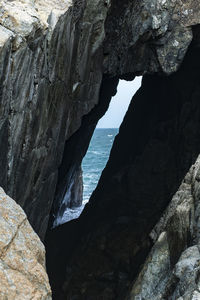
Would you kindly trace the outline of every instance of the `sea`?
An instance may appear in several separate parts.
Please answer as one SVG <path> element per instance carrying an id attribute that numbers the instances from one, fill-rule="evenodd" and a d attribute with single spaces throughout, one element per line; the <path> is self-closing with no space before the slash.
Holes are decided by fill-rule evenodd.
<path id="1" fill-rule="evenodd" d="M 92 138 L 87 152 L 82 162 L 83 178 L 83 202 L 81 206 L 77 208 L 67 209 L 59 223 L 62 224 L 79 217 L 85 205 L 89 200 L 92 193 L 96 187 L 102 172 L 108 160 L 111 148 L 115 137 L 118 132 L 118 128 L 96 128 Z"/>

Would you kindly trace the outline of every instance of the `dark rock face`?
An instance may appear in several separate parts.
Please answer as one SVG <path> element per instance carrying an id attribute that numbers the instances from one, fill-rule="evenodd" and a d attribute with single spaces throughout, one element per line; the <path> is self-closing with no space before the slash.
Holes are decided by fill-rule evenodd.
<path id="1" fill-rule="evenodd" d="M 13 46 L 17 38 L 21 38 L 22 32 L 14 32 L 15 28 L 5 29 L 5 42 L 2 46 L 0 60 L 1 64 L 0 75 L 1 86 L 0 97 L 1 108 L 0 115 L 1 161 L 0 184 L 10 196 L 14 198 L 24 209 L 32 225 L 38 234 L 43 238 L 46 230 L 54 196 L 58 186 L 60 186 L 58 169 L 64 159 L 63 155 L 65 144 L 80 126 L 82 119 L 98 102 L 99 92 L 102 76 L 101 66 L 102 56 L 98 46 L 94 49 L 93 39 L 95 34 L 91 29 L 98 21 L 98 17 L 92 19 L 92 11 L 90 15 L 92 22 L 85 22 L 86 28 L 77 20 L 81 19 L 84 23 L 84 14 L 85 2 L 76 2 L 59 20 L 54 30 L 45 31 L 39 22 L 39 30 L 31 32 L 16 50 Z M 65 187 L 61 194 L 63 198 L 58 200 L 61 204 L 67 187 L 75 182 L 80 165 L 76 164 L 66 177 L 65 173 L 66 183 Z M 82 199 L 70 199 L 67 204 L 74 205 Z"/>
<path id="2" fill-rule="evenodd" d="M 80 167 L 82 160 L 86 153 L 92 135 L 98 121 L 104 114 L 108 108 L 111 97 L 116 94 L 116 89 L 118 82 L 118 78 L 110 78 L 105 75 L 102 79 L 101 87 L 99 94 L 99 102 L 90 112 L 90 113 L 83 117 L 81 126 L 71 137 L 65 144 L 65 146 L 62 163 L 58 171 L 58 182 L 56 191 L 54 205 L 53 203 L 51 216 L 57 215 L 57 217 L 62 216 L 63 212 L 65 211 L 66 207 L 75 206 L 77 202 L 74 200 L 77 198 L 72 195 L 67 199 L 63 201 L 64 195 L 67 190 L 71 190 L 70 186 L 73 181 L 73 186 L 76 191 L 77 188 L 76 183 L 71 179 L 76 178 L 76 174 L 80 175 Z M 49 227 L 51 227 L 53 222 L 55 219 L 52 218 L 49 223 Z M 81 188 L 82 182 L 78 181 L 79 191 Z"/>
<path id="3" fill-rule="evenodd" d="M 34 229 L 43 239 L 49 224 L 46 240 L 48 270 L 55 299 L 123 299 L 127 297 L 144 296 L 143 287 L 146 283 L 143 270 L 137 278 L 143 262 L 148 268 L 148 253 L 153 256 L 160 243 L 169 248 L 171 268 L 171 273 L 181 254 L 182 262 L 188 257 L 188 253 L 182 253 L 184 247 L 190 247 L 190 239 L 185 234 L 189 221 L 179 229 L 185 231 L 182 238 L 172 234 L 177 222 L 175 217 L 171 219 L 172 226 L 158 230 L 158 239 L 152 239 L 149 235 L 176 191 L 188 170 L 200 152 L 199 63 L 199 27 L 193 27 L 200 21 L 200 3 L 196 0 L 183 1 L 159 0 L 127 1 L 111 0 L 75 0 L 72 7 L 56 21 L 52 13 L 48 20 L 50 24 L 48 28 L 42 23 L 33 6 L 26 16 L 27 26 L 23 25 L 25 9 L 21 9 L 16 21 L 17 26 L 13 25 L 12 5 L 16 5 L 17 1 L 6 1 L 1 14 L 0 39 L 0 137 L 1 142 L 0 161 L 0 184 L 24 209 Z M 98 186 L 80 219 L 51 230 L 52 223 L 62 215 L 66 207 L 80 205 L 82 189 L 80 165 L 97 122 L 107 109 L 111 98 L 115 93 L 119 78 L 132 79 L 139 74 L 145 74 L 142 87 L 134 98 L 114 144 L 109 161 L 103 173 Z M 179 238 L 180 244 L 176 249 L 174 236 Z M 167 286 L 163 295 L 172 295 L 171 289 L 167 292 Z M 181 271 L 176 271 L 177 278 L 181 279 Z M 199 255 L 194 248 L 194 260 Z M 162 230 L 167 231 L 168 242 Z M 179 287 L 175 296 L 180 294 Z M 196 286 L 191 292 L 196 292 Z"/>
<path id="4" fill-rule="evenodd" d="M 179 71 L 167 77 L 158 75 L 144 75 L 142 86 L 133 99 L 113 146 L 109 160 L 97 187 L 79 220 L 64 225 L 54 230 L 47 238 L 47 256 L 49 272 L 56 299 L 124 299 L 128 294 L 129 287 L 135 278 L 152 245 L 152 240 L 149 235 L 154 226 L 161 216 L 163 211 L 177 190 L 189 168 L 195 161 L 200 150 L 200 134 L 198 129 L 200 125 L 200 108 L 199 104 L 200 88 L 199 76 L 200 72 L 200 66 L 198 62 L 199 46 L 194 42 L 190 48 Z M 170 243 L 174 249 L 171 256 L 172 264 L 176 263 L 189 239 L 184 240 L 179 242 L 180 250 L 172 245 L 173 238 Z M 64 264 L 52 265 L 51 258 L 58 256 Z M 60 244 L 58 237 L 65 235 L 70 244 L 66 242 Z M 63 275 L 61 281 L 54 275 L 59 273 Z M 62 282 L 65 271 L 66 279 Z"/>
<path id="5" fill-rule="evenodd" d="M 0 55 L 0 101 L 1 105 L 0 116 L 1 159 L 0 183 L 8 194 L 14 198 L 24 209 L 31 223 L 40 237 L 44 237 L 50 215 L 54 213 L 55 217 L 61 213 L 66 205 L 73 205 L 78 203 L 80 199 L 69 199 L 66 204 L 65 192 L 76 180 L 76 175 L 80 165 L 76 164 L 68 168 L 64 175 L 65 180 L 59 176 L 63 171 L 63 162 L 69 166 L 68 155 L 64 149 L 68 147 L 71 138 L 79 129 L 83 119 L 100 101 L 99 95 L 103 74 L 113 77 L 133 78 L 137 73 L 150 72 L 163 72 L 169 74 L 175 71 L 180 64 L 192 39 L 192 26 L 198 23 L 199 17 L 199 2 L 194 0 L 188 1 L 181 1 L 177 4 L 173 1 L 111 1 L 97 0 L 87 1 L 83 0 L 74 2 L 65 14 L 60 17 L 58 21 L 54 20 L 53 14 L 48 18 L 49 28 L 45 27 L 40 19 L 34 6 L 23 8 L 21 1 L 10 2 L 6 2 L 2 8 Z M 45 14 L 49 15 L 54 5 L 54 1 L 49 1 L 50 6 Z M 80 162 L 82 153 L 72 159 Z M 16 9 L 20 13 L 12 15 Z M 88 139 L 83 146 L 87 148 Z M 40 1 L 40 9 L 44 3 Z M 71 149 L 70 154 L 77 151 Z"/>
<path id="6" fill-rule="evenodd" d="M 200 257 L 199 246 L 199 234 L 198 230 L 199 224 L 199 185 L 198 181 L 199 175 L 199 156 L 197 160 L 185 177 L 180 187 L 174 196 L 165 212 L 150 234 L 154 244 L 149 254 L 126 299 L 136 299 L 136 298 L 161 300 L 162 299 L 198 299 L 200 295 L 199 290 L 199 261 Z"/>
<path id="7" fill-rule="evenodd" d="M 146 0 L 140 1 L 137 0 L 133 1 L 126 0 L 124 1 L 114 0 L 109 2 L 110 6 L 105 24 L 104 63 L 104 72 L 106 73 L 124 76 L 124 74 L 145 70 L 149 72 L 163 72 L 169 74 L 176 71 L 182 60 L 192 39 L 192 33 L 191 26 L 199 23 L 199 14 L 200 8 L 198 2 L 194 0 L 188 1 L 178 1 L 156 0 L 150 1 Z"/>

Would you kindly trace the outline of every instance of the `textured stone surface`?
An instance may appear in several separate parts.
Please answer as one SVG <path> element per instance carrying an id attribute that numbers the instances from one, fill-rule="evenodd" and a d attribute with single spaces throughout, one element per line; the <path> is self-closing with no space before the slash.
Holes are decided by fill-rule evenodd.
<path id="1" fill-rule="evenodd" d="M 128 289 L 132 284 L 153 243 L 148 235 L 179 186 L 185 174 L 200 152 L 199 119 L 199 31 L 200 15 L 199 1 L 139 0 L 75 0 L 70 7 L 70 2 L 60 1 L 21 1 L 1 1 L 0 12 L 0 141 L 1 145 L 0 158 L 0 184 L 24 209 L 32 225 L 40 237 L 44 237 L 50 216 L 50 225 L 63 213 L 65 208 L 81 202 L 81 186 L 76 187 L 80 173 L 80 165 L 89 143 L 93 131 L 98 120 L 107 109 L 111 96 L 114 95 L 119 78 L 132 79 L 139 74 L 145 74 L 143 87 L 134 99 L 115 142 L 110 159 L 90 203 L 79 220 L 48 233 L 47 241 L 49 264 L 52 283 L 63 297 L 86 297 L 90 299 L 124 299 Z M 177 250 L 171 258 L 175 263 L 183 250 L 181 242 Z M 164 233 L 158 241 L 165 244 L 166 237 Z M 193 40 L 185 61 L 181 66 L 184 57 L 192 40 Z M 164 244 L 163 252 L 168 251 Z M 74 186 L 72 194 L 69 189 Z"/>
<path id="2" fill-rule="evenodd" d="M 169 206 L 166 210 L 163 216 L 150 235 L 154 242 L 154 245 L 145 263 L 132 288 L 132 290 L 128 298 L 133 300 L 142 299 L 148 300 L 153 299 L 157 300 L 166 299 L 199 299 L 200 293 L 200 283 L 199 279 L 200 267 L 199 262 L 200 262 L 198 222 L 199 216 L 199 184 L 198 180 L 200 167 L 200 157 L 199 157 L 186 176 L 178 191 L 174 196 Z"/>
<path id="3" fill-rule="evenodd" d="M 24 208 L 33 227 L 42 237 L 45 233 L 57 183 L 58 168 L 61 163 L 65 142 L 80 125 L 82 116 L 88 112 L 97 101 L 98 90 L 101 80 L 101 73 L 90 64 L 84 56 L 80 60 L 80 65 L 76 64 L 77 56 L 71 53 L 75 51 L 82 51 L 82 42 L 86 40 L 85 36 L 79 37 L 79 29 L 76 25 L 75 18 L 81 14 L 76 8 L 70 10 L 65 16 L 60 19 L 57 27 L 52 32 L 52 26 L 48 29 L 37 13 L 36 6 L 45 4 L 47 15 L 54 6 L 54 2 L 37 2 L 34 7 L 32 1 L 28 2 L 13 1 L 2 3 L 2 30 L 4 34 L 2 38 L 2 47 L 0 59 L 1 100 L 0 125 L 0 135 L 2 147 L 0 158 L 2 169 L 0 177 L 1 186 Z M 67 170 L 69 179 L 63 189 L 61 203 L 70 185 L 75 181 L 80 165 Z M 87 89 L 91 89 L 88 96 L 83 96 Z M 79 202 L 82 199 L 74 199 L 74 203 Z M 17 21 L 17 27 L 10 21 Z M 76 45 L 80 38 L 80 47 Z M 98 77 L 98 84 L 93 80 Z M 81 84 L 83 77 L 86 83 Z M 88 36 L 88 31 L 84 34 Z M 89 48 L 87 51 L 89 56 Z"/>
<path id="4" fill-rule="evenodd" d="M 59 294 L 61 290 L 65 290 L 60 299 L 67 299 L 71 297 L 77 299 L 125 299 L 127 292 L 135 279 L 151 248 L 153 242 L 149 236 L 152 229 L 158 221 L 166 207 L 178 189 L 185 175 L 196 159 L 200 151 L 200 141 L 199 126 L 200 114 L 199 101 L 200 89 L 199 80 L 200 66 L 198 62 L 199 52 L 199 45 L 194 42 L 190 48 L 179 71 L 169 76 L 151 75 L 145 75 L 140 89 L 133 98 L 112 148 L 110 157 L 106 167 L 103 172 L 98 185 L 91 198 L 89 203 L 78 220 L 59 227 L 51 232 L 46 240 L 48 269 L 53 288 Z M 183 250 L 184 244 L 187 239 L 188 215 L 190 215 L 188 205 L 183 203 L 179 208 L 181 220 L 177 217 L 171 220 L 171 242 L 169 251 L 171 251 L 170 262 L 175 263 Z M 163 236 L 159 243 L 159 247 L 163 246 L 163 257 L 158 255 L 155 260 L 155 265 L 150 267 L 150 275 L 163 260 L 159 275 L 169 264 L 166 258 L 167 248 L 164 243 L 167 237 Z M 56 264 L 51 257 L 59 257 Z M 61 241 L 61 236 L 66 236 L 66 239 Z M 63 274 L 56 278 L 55 274 Z M 181 227 L 179 236 L 178 226 Z M 172 237 L 176 232 L 176 239 Z M 62 282 L 64 275 L 66 279 Z"/>
<path id="5" fill-rule="evenodd" d="M 200 6 L 199 1 L 194 0 L 188 1 L 153 0 L 153 1 L 146 0 L 140 1 L 124 1 L 121 3 L 116 0 L 110 2 L 111 6 L 110 13 L 107 18 L 105 27 L 106 33 L 106 41 L 104 45 L 104 64 L 105 72 L 123 76 L 123 74 L 144 70 L 152 72 L 160 72 L 171 73 L 176 71 L 182 60 L 192 39 L 192 34 L 191 25 L 199 24 L 200 16 Z"/>
<path id="6" fill-rule="evenodd" d="M 30 37 L 30 35 L 40 28 L 45 29 L 49 26 L 50 19 L 57 21 L 59 16 L 65 12 L 72 4 L 71 0 L 48 0 L 50 1 L 44 0 L 27 0 L 25 1 L 21 0 L 17 0 L 7 1 L 1 0 L 0 5 L 1 3 L 0 10 L 0 17 L 1 25 L 18 35 L 17 39 Z"/>
<path id="7" fill-rule="evenodd" d="M 133 78 L 137 73 L 150 72 L 171 73 L 177 69 L 183 58 L 192 39 L 192 26 L 199 23 L 199 1 L 188 1 L 120 1 L 89 0 L 75 1 L 71 7 L 71 1 L 24 1 L 16 0 L 14 1 L 1 1 L 0 12 L 0 106 L 0 138 L 2 147 L 0 155 L 1 170 L 0 175 L 0 184 L 25 210 L 32 225 L 39 235 L 43 238 L 48 224 L 49 215 L 57 217 L 71 203 L 80 203 L 80 199 L 70 199 L 67 203 L 65 195 L 76 180 L 81 160 L 85 153 L 91 135 L 100 114 L 85 125 L 81 127 L 90 112 L 104 101 L 99 97 L 103 76 Z M 79 128 L 85 139 L 84 151 L 76 151 L 77 145 L 81 144 L 81 137 L 77 134 L 77 139 L 70 151 L 70 155 L 64 150 L 71 146 L 70 138 L 76 133 Z M 71 153 L 76 153 L 76 157 L 71 157 Z M 79 163 L 69 163 L 74 160 Z"/>
<path id="8" fill-rule="evenodd" d="M 47 275 L 45 269 L 45 250 L 43 245 L 38 237 L 34 232 L 29 223 L 25 214 L 19 205 L 5 194 L 2 188 L 0 188 L 0 299 L 19 300 L 30 300 L 32 299 L 51 300 L 51 291 Z"/>

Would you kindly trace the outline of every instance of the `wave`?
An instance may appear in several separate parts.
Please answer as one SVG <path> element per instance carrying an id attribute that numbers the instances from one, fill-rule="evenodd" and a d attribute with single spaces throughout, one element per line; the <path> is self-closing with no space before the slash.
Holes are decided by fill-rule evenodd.
<path id="1" fill-rule="evenodd" d="M 58 224 L 62 224 L 79 217 L 86 203 L 88 202 L 91 195 L 97 185 L 100 175 L 106 164 L 109 154 L 114 138 L 118 131 L 117 129 L 103 129 L 99 130 L 95 130 L 95 131 L 85 158 L 84 157 L 82 165 L 83 173 L 83 203 L 80 207 L 76 208 L 67 208 L 62 218 L 57 221 Z"/>
<path id="2" fill-rule="evenodd" d="M 101 152 L 92 150 L 91 150 L 87 152 L 89 153 L 88 154 L 102 155 L 101 154 Z"/>

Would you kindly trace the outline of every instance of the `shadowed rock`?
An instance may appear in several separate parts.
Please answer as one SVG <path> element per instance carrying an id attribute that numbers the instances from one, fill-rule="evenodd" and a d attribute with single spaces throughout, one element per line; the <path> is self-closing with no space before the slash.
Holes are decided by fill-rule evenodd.
<path id="1" fill-rule="evenodd" d="M 177 190 L 181 182 L 200 152 L 199 65 L 199 34 L 200 4 L 197 0 L 181 1 L 161 0 L 124 0 L 74 0 L 73 5 L 66 1 L 3 1 L 0 10 L 0 138 L 1 145 L 0 158 L 0 184 L 24 209 L 34 229 L 43 239 L 49 224 L 46 242 L 48 253 L 48 268 L 55 297 L 66 299 L 124 299 L 137 277 L 154 243 L 149 235 Z M 115 93 L 119 78 L 131 80 L 137 75 L 145 74 L 142 87 L 134 98 L 114 143 L 109 162 L 91 199 L 80 219 L 51 231 L 52 223 L 62 215 L 66 207 L 81 203 L 80 165 L 97 122 L 107 109 L 111 98 Z M 157 244 L 166 251 L 169 243 L 170 262 L 176 264 L 181 254 L 182 266 L 177 264 L 176 275 L 181 281 L 183 266 L 191 250 L 195 260 L 197 256 L 196 246 L 183 253 L 185 239 L 180 240 L 180 244 L 174 252 L 173 235 L 171 229 L 171 242 L 166 242 L 166 234 L 162 232 Z M 73 193 L 69 191 L 73 185 Z"/>
<path id="2" fill-rule="evenodd" d="M 48 233 L 46 242 L 47 252 L 48 271 L 56 299 L 69 299 L 73 297 L 77 299 L 125 299 L 131 285 L 134 281 L 152 246 L 152 241 L 149 235 L 151 231 L 176 192 L 189 168 L 195 161 L 200 151 L 200 136 L 199 132 L 200 120 L 200 108 L 199 103 L 200 87 L 199 82 L 200 66 L 197 58 L 199 54 L 199 46 L 194 42 L 189 50 L 179 71 L 169 76 L 151 75 L 145 75 L 140 89 L 133 98 L 118 134 L 115 139 L 108 163 L 103 172 L 97 187 L 79 219 L 59 227 Z M 174 238 L 172 228 L 170 245 L 172 253 L 170 257 L 172 263 L 176 263 L 186 244 L 190 242 L 183 236 L 182 239 Z M 184 236 L 188 224 L 180 223 L 180 234 Z M 174 220 L 173 229 L 178 225 L 178 221 Z M 56 256 L 60 258 L 56 262 L 51 259 Z M 65 236 L 66 240 L 61 240 L 61 236 Z M 177 240 L 178 245 L 172 244 Z M 55 274 L 61 274 L 57 278 Z"/>
<path id="3" fill-rule="evenodd" d="M 25 210 L 32 225 L 43 239 L 50 215 L 51 219 L 59 217 L 65 207 L 74 203 L 80 203 L 81 199 L 71 199 L 65 204 L 65 195 L 77 177 L 77 172 L 80 167 L 80 163 L 86 150 L 77 152 L 76 150 L 80 137 L 69 151 L 74 154 L 73 158 L 65 152 L 72 136 L 80 129 L 83 120 L 97 104 L 101 104 L 100 89 L 103 75 L 107 74 L 108 77 L 133 79 L 135 75 L 145 72 L 156 72 L 170 74 L 178 69 L 192 39 L 192 26 L 198 24 L 199 18 L 199 1 L 175 1 L 118 1 L 90 0 L 75 1 L 71 7 L 71 1 L 15 1 L 3 1 L 1 6 L 0 47 L 0 129 L 1 147 L 0 162 L 2 166 L 0 174 L 0 183 L 9 195 L 13 197 Z M 90 137 L 85 139 L 83 148 L 87 149 L 93 131 L 90 125 L 84 130 Z M 63 163 L 70 167 L 65 170 L 63 185 Z M 96 124 L 101 115 L 98 115 L 92 124 Z M 70 160 L 77 161 L 70 165 Z"/>

